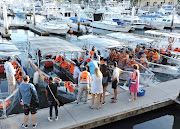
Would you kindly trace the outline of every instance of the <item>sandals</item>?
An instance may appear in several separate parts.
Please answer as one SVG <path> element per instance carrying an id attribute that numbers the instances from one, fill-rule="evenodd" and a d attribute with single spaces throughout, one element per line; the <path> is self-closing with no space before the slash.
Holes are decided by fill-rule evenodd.
<path id="1" fill-rule="evenodd" d="M 89 106 L 92 110 L 93 108 L 93 106 L 92 108 L 90 104 Z"/>
<path id="2" fill-rule="evenodd" d="M 129 102 L 133 102 L 134 100 L 129 99 Z"/>
<path id="3" fill-rule="evenodd" d="M 116 101 L 112 100 L 111 103 L 116 103 Z"/>

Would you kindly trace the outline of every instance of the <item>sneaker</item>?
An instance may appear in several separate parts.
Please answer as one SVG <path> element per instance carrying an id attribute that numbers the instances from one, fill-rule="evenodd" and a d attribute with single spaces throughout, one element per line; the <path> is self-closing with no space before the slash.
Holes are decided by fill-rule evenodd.
<path id="1" fill-rule="evenodd" d="M 26 129 L 28 128 L 28 125 L 25 125 L 23 122 L 22 127 Z"/>
<path id="2" fill-rule="evenodd" d="M 58 116 L 56 116 L 55 120 L 58 121 Z"/>
<path id="3" fill-rule="evenodd" d="M 79 106 L 79 103 L 74 104 L 77 106 Z"/>
<path id="4" fill-rule="evenodd" d="M 87 104 L 91 101 L 88 100 L 83 102 L 85 103 L 83 104 Z"/>
<path id="5" fill-rule="evenodd" d="M 53 121 L 51 117 L 48 117 L 48 121 L 51 122 Z"/>
<path id="6" fill-rule="evenodd" d="M 35 126 L 33 123 L 33 128 L 36 128 L 37 127 L 37 123 L 35 123 Z"/>

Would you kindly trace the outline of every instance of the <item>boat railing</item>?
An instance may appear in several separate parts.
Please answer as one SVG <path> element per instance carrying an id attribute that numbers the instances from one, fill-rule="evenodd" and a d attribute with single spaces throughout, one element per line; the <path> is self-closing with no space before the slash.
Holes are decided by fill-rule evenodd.
<path id="1" fill-rule="evenodd" d="M 18 91 L 18 88 L 16 88 L 14 92 L 4 99 L 0 99 L 0 104 L 1 102 L 0 107 L 0 114 L 1 112 L 0 116 L 1 114 L 0 118 L 7 118 L 7 111 L 10 107 L 11 109 L 13 105 L 16 100 L 16 96 Z"/>
<path id="2" fill-rule="evenodd" d="M 139 67 L 140 75 L 140 84 L 144 85 L 148 85 L 150 81 L 154 76 L 154 73 L 152 72 L 148 69 L 140 64 L 141 63 L 135 62 L 138 63 Z M 120 75 L 120 79 L 125 80 L 127 80 L 128 77 L 130 77 L 130 75 L 134 72 L 130 71 L 123 71 Z"/>

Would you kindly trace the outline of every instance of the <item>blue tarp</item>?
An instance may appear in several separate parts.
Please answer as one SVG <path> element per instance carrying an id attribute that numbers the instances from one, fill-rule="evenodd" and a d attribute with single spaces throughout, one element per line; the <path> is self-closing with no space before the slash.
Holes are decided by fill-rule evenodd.
<path id="1" fill-rule="evenodd" d="M 70 20 L 77 21 L 78 21 L 78 17 L 71 17 Z M 80 18 L 80 22 L 87 21 L 88 21 L 88 19 L 82 18 Z"/>
<path id="2" fill-rule="evenodd" d="M 159 16 L 157 15 L 142 15 L 138 17 L 150 18 L 155 18 Z"/>

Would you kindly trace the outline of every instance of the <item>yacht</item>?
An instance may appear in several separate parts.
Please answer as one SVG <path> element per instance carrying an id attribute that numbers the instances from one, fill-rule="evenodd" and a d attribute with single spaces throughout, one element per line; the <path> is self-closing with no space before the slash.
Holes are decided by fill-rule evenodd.
<path id="1" fill-rule="evenodd" d="M 60 19 L 56 18 L 55 20 L 50 19 L 48 20 L 46 19 L 41 22 L 42 23 L 37 23 L 36 26 L 38 28 L 53 34 L 56 34 L 65 35 L 69 30 L 70 29 L 66 22 L 66 21 L 63 20 L 59 18 Z"/>

